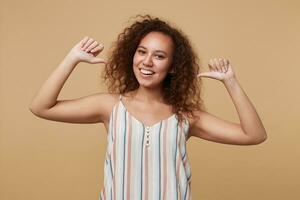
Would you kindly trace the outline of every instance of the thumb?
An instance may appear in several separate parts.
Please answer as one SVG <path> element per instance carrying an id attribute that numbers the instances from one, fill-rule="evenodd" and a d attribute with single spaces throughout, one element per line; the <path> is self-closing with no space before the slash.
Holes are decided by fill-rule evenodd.
<path id="1" fill-rule="evenodd" d="M 199 77 L 211 77 L 212 73 L 210 72 L 203 72 L 201 73 L 200 73 L 196 76 Z"/>
<path id="2" fill-rule="evenodd" d="M 104 59 L 98 58 L 94 57 L 96 58 L 92 58 L 90 61 L 90 63 L 95 64 L 102 63 L 106 64 L 107 63 Z"/>

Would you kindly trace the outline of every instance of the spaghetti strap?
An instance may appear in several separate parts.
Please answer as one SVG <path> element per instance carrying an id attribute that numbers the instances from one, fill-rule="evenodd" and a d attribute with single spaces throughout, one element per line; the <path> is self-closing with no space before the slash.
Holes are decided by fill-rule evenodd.
<path id="1" fill-rule="evenodd" d="M 191 200 L 191 179 L 192 175 L 189 160 L 188 153 L 186 150 L 186 141 L 188 137 L 188 126 L 181 126 L 173 115 L 149 126 L 147 126 L 136 118 L 129 112 L 120 100 L 111 114 L 108 132 L 106 153 L 104 161 L 104 178 L 103 187 L 100 192 L 98 200 L 108 200 L 133 199 L 132 197 L 139 199 L 162 197 L 162 199 L 178 199 Z M 122 99 L 123 94 L 116 94 L 116 98 Z M 140 188 L 135 186 L 140 184 Z M 162 189 L 159 185 L 163 186 Z"/>

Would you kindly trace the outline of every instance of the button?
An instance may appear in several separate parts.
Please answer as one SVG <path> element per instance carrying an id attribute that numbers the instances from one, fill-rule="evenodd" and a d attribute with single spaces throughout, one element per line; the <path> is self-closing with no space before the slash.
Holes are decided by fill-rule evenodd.
<path id="1" fill-rule="evenodd" d="M 146 146 L 149 147 L 149 143 L 150 131 L 150 126 L 145 126 L 146 132 Z"/>

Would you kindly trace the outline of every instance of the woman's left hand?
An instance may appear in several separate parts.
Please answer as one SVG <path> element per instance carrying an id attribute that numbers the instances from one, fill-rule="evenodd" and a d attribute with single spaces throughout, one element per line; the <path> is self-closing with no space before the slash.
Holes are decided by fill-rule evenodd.
<path id="1" fill-rule="evenodd" d="M 208 66 L 210 71 L 208 72 L 203 72 L 198 74 L 197 77 L 205 77 L 214 79 L 219 80 L 223 82 L 230 79 L 235 78 L 235 74 L 231 65 L 229 62 L 229 60 L 222 58 L 213 58 L 215 59 L 210 59 Z"/>

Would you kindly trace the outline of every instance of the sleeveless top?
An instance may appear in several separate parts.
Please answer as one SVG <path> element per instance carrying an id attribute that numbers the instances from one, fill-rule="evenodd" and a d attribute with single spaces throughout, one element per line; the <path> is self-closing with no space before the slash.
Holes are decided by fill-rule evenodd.
<path id="1" fill-rule="evenodd" d="M 175 114 L 150 126 L 146 125 L 131 114 L 122 102 L 122 96 L 120 95 L 118 103 L 115 104 L 110 115 L 108 132 L 107 137 L 107 147 L 104 164 L 104 186 L 100 192 L 98 200 L 191 200 L 191 171 L 186 150 L 186 143 L 188 135 L 189 125 L 188 120 L 185 118 L 181 126 Z"/>

